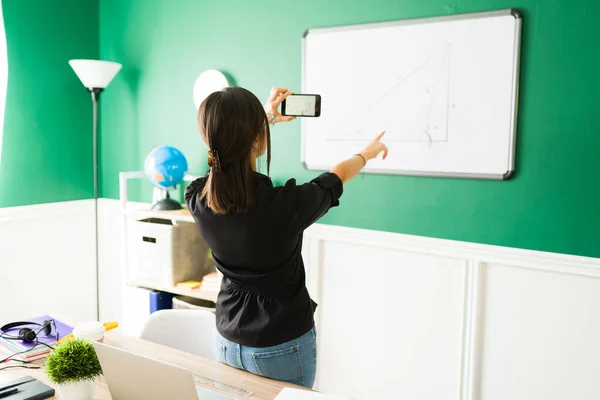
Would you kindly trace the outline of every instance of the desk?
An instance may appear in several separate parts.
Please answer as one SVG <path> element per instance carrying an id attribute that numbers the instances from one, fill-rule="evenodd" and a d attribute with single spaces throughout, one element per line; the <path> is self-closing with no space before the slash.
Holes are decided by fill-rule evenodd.
<path id="1" fill-rule="evenodd" d="M 302 387 L 257 376 L 202 357 L 140 339 L 135 337 L 122 335 L 116 331 L 108 331 L 105 337 L 104 343 L 158 360 L 167 362 L 189 369 L 192 373 L 210 378 L 238 387 L 243 388 L 254 393 L 247 399 L 256 400 L 273 400 L 284 387 L 291 387 L 303 389 Z M 0 384 L 24 376 L 29 375 L 52 386 L 43 369 L 33 370 L 17 368 L 0 371 Z M 107 400 L 112 398 L 102 376 L 97 382 L 94 400 Z M 44 359 L 35 362 L 39 365 L 43 365 Z M 60 399 L 58 394 L 51 399 Z"/>

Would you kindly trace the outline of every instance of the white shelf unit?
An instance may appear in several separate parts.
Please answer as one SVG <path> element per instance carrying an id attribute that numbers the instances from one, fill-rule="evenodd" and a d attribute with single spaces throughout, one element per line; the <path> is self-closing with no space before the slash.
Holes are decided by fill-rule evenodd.
<path id="1" fill-rule="evenodd" d="M 156 211 L 151 209 L 152 205 L 148 203 L 131 202 L 128 198 L 128 182 L 132 180 L 147 180 L 146 174 L 142 171 L 129 171 L 119 173 L 120 197 L 120 208 L 122 219 L 123 238 L 124 245 L 122 254 L 123 260 L 123 268 L 122 281 L 126 287 L 129 286 L 140 287 L 155 290 L 207 300 L 216 301 L 217 292 L 198 289 L 188 289 L 177 287 L 168 287 L 150 282 L 142 282 L 131 279 L 129 264 L 129 241 L 128 222 L 133 219 L 148 218 L 157 218 L 166 219 L 179 222 L 195 222 L 192 216 L 183 204 L 183 210 L 165 211 Z M 200 177 L 199 175 L 186 174 L 183 179 L 184 182 L 190 182 Z"/>

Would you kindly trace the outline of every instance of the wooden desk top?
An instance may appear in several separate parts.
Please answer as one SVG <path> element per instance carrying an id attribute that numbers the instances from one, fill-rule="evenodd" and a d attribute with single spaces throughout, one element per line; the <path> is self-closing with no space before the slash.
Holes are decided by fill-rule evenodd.
<path id="1" fill-rule="evenodd" d="M 134 337 L 122 335 L 116 331 L 108 331 L 105 336 L 104 343 L 142 355 L 183 367 L 195 374 L 216 380 L 254 393 L 246 399 L 255 400 L 273 400 L 284 387 L 304 388 L 298 386 L 257 376 L 196 355 L 167 347 Z M 25 376 L 29 375 L 53 387 L 43 369 L 35 369 L 13 368 L 15 369 L 0 370 L 0 384 Z M 111 398 L 103 376 L 97 382 L 94 400 L 107 400 Z M 35 361 L 37 365 L 43 365 L 44 359 Z M 58 393 L 51 399 L 59 399 Z"/>
<path id="2" fill-rule="evenodd" d="M 191 289 L 183 287 L 161 285 L 153 282 L 136 280 L 128 281 L 128 285 L 131 286 L 139 287 L 153 290 L 157 290 L 177 295 L 181 295 L 194 298 L 216 302 L 218 294 L 218 290 L 210 290 L 202 289 L 202 287 L 195 289 Z"/>

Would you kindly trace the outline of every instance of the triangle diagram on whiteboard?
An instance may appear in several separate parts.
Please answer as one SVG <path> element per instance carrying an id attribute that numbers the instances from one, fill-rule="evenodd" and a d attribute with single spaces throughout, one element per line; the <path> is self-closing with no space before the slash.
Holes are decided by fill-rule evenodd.
<path id="1" fill-rule="evenodd" d="M 405 75 L 398 77 L 389 88 L 382 90 L 381 95 L 354 117 L 345 130 L 330 138 L 330 140 L 371 140 L 380 130 L 386 130 L 385 140 L 397 142 L 445 142 L 449 139 L 447 130 L 450 88 L 450 63 L 451 47 L 448 45 L 417 65 Z"/>

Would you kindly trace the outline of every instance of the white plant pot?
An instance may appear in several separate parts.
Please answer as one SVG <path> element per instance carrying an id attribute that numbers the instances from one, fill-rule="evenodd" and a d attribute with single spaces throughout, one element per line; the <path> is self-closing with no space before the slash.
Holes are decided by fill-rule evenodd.
<path id="1" fill-rule="evenodd" d="M 57 385 L 56 388 L 59 394 L 61 400 L 91 400 L 93 397 L 95 391 L 96 385 L 95 381 L 78 381 L 80 382 L 65 384 Z"/>

